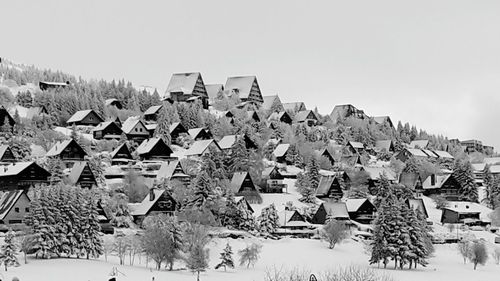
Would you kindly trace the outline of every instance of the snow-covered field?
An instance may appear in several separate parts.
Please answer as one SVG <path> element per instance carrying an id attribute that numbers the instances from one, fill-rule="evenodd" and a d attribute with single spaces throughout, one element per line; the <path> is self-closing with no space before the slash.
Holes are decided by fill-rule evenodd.
<path id="1" fill-rule="evenodd" d="M 263 245 L 262 256 L 254 268 L 237 267 L 225 273 L 222 269 L 216 272 L 213 268 L 218 261 L 219 252 L 228 240 L 232 246 L 235 253 L 251 240 L 236 240 L 216 239 L 209 244 L 210 252 L 210 269 L 201 275 L 201 280 L 214 281 L 230 281 L 234 280 L 243 281 L 263 280 L 267 268 L 277 267 L 306 269 L 320 276 L 322 271 L 335 269 L 340 266 L 359 265 L 365 267 L 369 266 L 367 262 L 369 257 L 361 243 L 349 240 L 332 250 L 328 249 L 326 244 L 318 240 L 296 239 L 268 240 L 260 240 Z M 17 268 L 10 268 L 8 272 L 3 272 L 6 280 L 10 280 L 14 275 L 22 280 L 57 281 L 67 280 L 82 281 L 107 280 L 107 276 L 114 265 L 126 276 L 120 276 L 118 280 L 128 280 L 132 281 L 149 280 L 154 275 L 156 280 L 196 280 L 196 276 L 186 270 L 151 272 L 146 266 L 142 258 L 142 265 L 137 265 L 137 257 L 135 266 L 119 266 L 117 258 L 113 257 L 106 263 L 103 258 L 98 260 L 66 259 L 38 260 L 30 259 L 28 264 Z M 500 272 L 500 265 L 495 265 L 491 259 L 485 266 L 479 266 L 475 272 L 472 264 L 464 264 L 457 252 L 454 245 L 437 245 L 435 256 L 430 259 L 430 264 L 425 268 L 420 268 L 416 270 L 408 270 L 378 269 L 373 267 L 378 273 L 391 276 L 396 280 L 412 281 L 414 280 L 437 281 L 452 280 L 456 281 L 465 280 L 475 280 L 488 281 L 499 280 Z M 175 264 L 175 269 L 185 268 L 181 262 Z M 149 267 L 153 266 L 150 262 Z"/>

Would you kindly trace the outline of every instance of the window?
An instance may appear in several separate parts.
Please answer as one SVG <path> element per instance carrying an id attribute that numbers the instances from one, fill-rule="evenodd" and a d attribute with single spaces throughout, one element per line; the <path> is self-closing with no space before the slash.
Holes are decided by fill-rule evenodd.
<path id="1" fill-rule="evenodd" d="M 9 220 L 8 223 L 11 224 L 21 224 L 22 222 L 22 220 Z"/>
<path id="2" fill-rule="evenodd" d="M 15 207 L 15 212 L 18 213 L 20 212 L 20 209 L 17 207 Z"/>
<path id="3" fill-rule="evenodd" d="M 25 212 L 28 213 L 29 212 L 29 208 L 25 208 Z"/>
<path id="4" fill-rule="evenodd" d="M 134 129 L 136 133 L 138 130 L 137 128 Z"/>

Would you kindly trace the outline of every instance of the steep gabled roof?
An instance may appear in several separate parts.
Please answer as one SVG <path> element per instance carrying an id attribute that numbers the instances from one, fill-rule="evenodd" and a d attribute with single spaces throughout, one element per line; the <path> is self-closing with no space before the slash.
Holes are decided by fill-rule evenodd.
<path id="1" fill-rule="evenodd" d="M 285 227 L 283 226 L 292 227 L 309 227 L 310 225 L 300 213 L 296 210 L 284 210 L 277 213 L 278 215 L 278 223 L 280 227 Z M 294 220 L 290 219 L 294 218 Z"/>
<path id="2" fill-rule="evenodd" d="M 143 122 L 138 118 L 140 117 L 129 117 L 122 125 L 122 131 L 126 134 L 131 134 L 132 131 L 137 124 L 140 123 L 145 127 Z"/>
<path id="3" fill-rule="evenodd" d="M 91 170 L 89 165 L 87 161 L 79 161 L 75 162 L 68 177 L 70 183 L 74 185 L 75 184 L 77 183 L 82 173 L 86 167 L 89 167 L 91 173 L 93 174 L 92 170 Z"/>
<path id="4" fill-rule="evenodd" d="M 290 146 L 290 144 L 278 144 L 273 152 L 273 155 L 276 157 L 281 157 L 285 155 L 288 150 Z"/>
<path id="5" fill-rule="evenodd" d="M 235 172 L 232 177 L 230 185 L 231 189 L 235 194 L 239 192 L 242 185 L 244 181 L 247 176 L 250 177 L 249 173 L 247 172 Z M 257 189 L 255 186 L 254 184 L 255 189 Z"/>
<path id="6" fill-rule="evenodd" d="M 371 203 L 368 199 L 364 198 L 354 199 L 348 198 L 345 202 L 348 212 L 357 212 L 362 205 L 367 201 L 371 204 Z"/>
<path id="7" fill-rule="evenodd" d="M 335 176 L 321 176 L 316 192 L 316 196 L 324 196 L 328 195 L 328 193 L 332 184 L 333 184 L 335 180 L 339 181 L 338 180 Z"/>
<path id="8" fill-rule="evenodd" d="M 441 188 L 444 183 L 451 177 L 452 177 L 452 174 L 448 174 L 444 175 L 429 175 L 422 183 L 423 189 L 434 189 Z M 432 183 L 432 178 L 433 176 L 435 177 L 435 181 L 433 185 Z"/>
<path id="9" fill-rule="evenodd" d="M 279 110 L 284 110 L 280 99 L 278 95 L 271 95 L 269 96 L 263 96 L 263 102 L 260 108 L 263 110 L 271 110 L 273 105 L 275 102 L 279 104 Z"/>
<path id="10" fill-rule="evenodd" d="M 130 212 L 132 216 L 143 216 L 147 214 L 151 209 L 153 206 L 163 194 L 163 193 L 167 191 L 164 189 L 160 189 L 154 188 L 152 192 L 154 192 L 154 196 L 153 200 L 150 200 L 150 194 L 148 193 L 140 204 L 129 205 L 131 208 Z"/>
<path id="11" fill-rule="evenodd" d="M 80 110 L 82 111 L 78 111 L 71 116 L 66 122 L 67 124 L 81 121 L 90 114 L 93 113 L 94 113 L 97 118 L 102 122 L 104 121 L 95 111 L 91 110 Z"/>
<path id="12" fill-rule="evenodd" d="M 106 121 L 98 124 L 92 131 L 102 131 L 109 127 L 110 126 L 116 126 L 120 131 L 122 130 L 115 122 L 111 121 Z"/>
<path id="13" fill-rule="evenodd" d="M 385 149 L 386 151 L 390 151 L 390 148 L 392 144 L 392 140 L 378 140 L 377 142 L 376 140 L 375 146 L 376 148 L 381 150 Z"/>
<path id="14" fill-rule="evenodd" d="M 130 151 L 126 143 L 125 142 L 119 146 L 114 150 L 110 153 L 111 159 L 115 159 L 118 153 L 124 153 L 128 154 L 128 157 L 124 159 L 132 159 Z"/>
<path id="15" fill-rule="evenodd" d="M 435 150 L 432 151 L 440 158 L 449 159 L 454 159 L 454 157 L 449 153 L 445 151 Z"/>
<path id="16" fill-rule="evenodd" d="M 433 151 L 425 149 L 422 149 L 422 150 L 428 157 L 433 158 L 438 158 L 438 155 L 433 152 Z"/>
<path id="17" fill-rule="evenodd" d="M 238 76 L 236 77 L 229 77 L 226 82 L 225 86 L 225 90 L 231 92 L 235 91 L 236 92 L 237 92 L 240 98 L 248 98 L 250 94 L 254 81 L 256 81 L 256 76 Z"/>
<path id="18" fill-rule="evenodd" d="M 177 92 L 181 92 L 187 95 L 191 95 L 195 93 L 195 87 L 198 80 L 200 79 L 202 80 L 200 72 L 194 72 L 192 73 L 179 73 L 173 74 L 168 85 L 166 92 L 168 93 Z M 208 97 L 204 84 L 203 86 L 203 93 L 200 94 L 204 97 Z"/>
<path id="19" fill-rule="evenodd" d="M 427 148 L 428 144 L 429 144 L 429 140 L 413 140 L 415 141 L 410 141 L 412 142 L 408 145 L 412 148 L 417 148 L 423 149 Z"/>
<path id="20" fill-rule="evenodd" d="M 188 132 L 180 122 L 175 122 L 171 124 L 169 128 L 170 133 L 172 133 L 175 129 L 179 127 L 183 129 L 180 130 L 183 131 L 187 133 L 188 133 Z"/>
<path id="21" fill-rule="evenodd" d="M 0 166 L 0 177 L 15 176 L 19 175 L 19 174 L 32 165 L 35 165 L 39 167 L 35 162 L 31 161 L 32 162 L 18 162 L 7 165 Z M 40 169 L 42 169 L 46 172 L 47 176 L 50 175 L 49 172 L 45 171 L 46 170 L 40 167 Z"/>
<path id="22" fill-rule="evenodd" d="M 145 115 L 152 115 L 157 114 L 162 107 L 162 105 L 155 105 L 150 107 L 142 114 Z"/>
<path id="23" fill-rule="evenodd" d="M 419 198 L 415 199 L 408 199 L 407 202 L 408 205 L 411 209 L 420 211 L 421 214 L 425 216 L 425 218 L 427 218 L 429 217 L 423 199 Z"/>
<path id="24" fill-rule="evenodd" d="M 238 137 L 242 137 L 238 135 L 226 135 L 219 141 L 218 142 L 219 147 L 224 150 L 225 149 L 230 149 L 235 144 L 238 139 Z"/>
<path id="25" fill-rule="evenodd" d="M 173 178 L 171 177 L 175 175 L 178 176 L 189 177 L 188 175 L 184 174 L 185 173 L 179 174 L 180 173 L 175 174 L 175 171 L 179 166 L 182 171 L 182 166 L 180 165 L 180 161 L 176 160 L 171 160 L 173 161 L 168 161 L 162 162 L 162 163 L 159 170 L 158 171 L 156 179 L 159 180 L 168 179 Z"/>
<path id="26" fill-rule="evenodd" d="M 327 214 L 327 217 L 349 219 L 349 216 L 347 208 L 346 203 L 342 202 L 332 202 L 328 201 L 328 202 L 321 203 L 324 207 Z"/>
<path id="27" fill-rule="evenodd" d="M 164 143 L 164 141 L 160 138 L 156 137 L 154 138 L 146 139 L 137 147 L 136 152 L 140 155 L 146 154 L 151 152 L 151 151 L 157 144 L 161 142 Z M 168 145 L 165 144 L 169 151 L 169 153 L 172 153 L 173 152 Z"/>
<path id="28" fill-rule="evenodd" d="M 419 149 L 408 148 L 406 149 L 412 156 L 419 157 L 428 157 L 428 156 L 423 150 Z"/>
<path id="29" fill-rule="evenodd" d="M 353 148 L 358 149 L 364 149 L 365 147 L 363 143 L 359 142 L 349 141 L 349 143 Z"/>
<path id="30" fill-rule="evenodd" d="M 205 86 L 209 99 L 215 99 L 217 98 L 219 93 L 224 91 L 224 85 L 222 84 L 206 84 Z"/>
<path id="31" fill-rule="evenodd" d="M 23 190 L 14 190 L 12 191 L 5 191 L 0 198 L 0 220 L 4 220 L 12 208 L 21 197 L 25 191 Z M 28 199 L 29 201 L 29 197 L 27 197 Z"/>
<path id="32" fill-rule="evenodd" d="M 47 114 L 47 110 L 43 107 L 24 107 L 20 105 L 17 105 L 10 108 L 9 109 L 9 114 L 14 117 L 16 110 L 20 118 L 22 118 L 31 120 L 32 119 L 36 116 L 38 117 L 42 114 Z"/>
<path id="33" fill-rule="evenodd" d="M 296 111 L 307 110 L 304 103 L 302 102 L 290 102 L 288 103 L 283 103 L 283 108 L 284 106 L 285 111 L 290 111 L 294 112 Z"/>
<path id="34" fill-rule="evenodd" d="M 4 157 L 4 156 L 7 152 L 13 156 L 15 157 L 11 149 L 8 145 L 1 145 L 0 148 L 0 159 L 1 161 Z"/>
<path id="35" fill-rule="evenodd" d="M 268 121 L 275 120 L 280 120 L 284 115 L 288 115 L 290 119 L 291 119 L 291 118 L 287 112 L 286 111 L 282 111 L 280 112 L 274 112 L 268 117 Z"/>
<path id="36" fill-rule="evenodd" d="M 194 142 L 191 146 L 186 152 L 185 155 L 187 156 L 191 156 L 200 155 L 204 153 L 209 147 L 212 143 L 220 150 L 220 148 L 218 144 L 212 139 L 208 139 L 210 140 L 199 140 Z"/>
<path id="37" fill-rule="evenodd" d="M 68 139 L 70 140 L 65 140 L 61 142 L 57 142 L 46 154 L 45 156 L 48 157 L 57 156 L 61 154 L 64 150 L 69 145 L 73 142 L 78 146 L 79 146 L 74 139 Z"/>
<path id="38" fill-rule="evenodd" d="M 297 112 L 295 116 L 295 120 L 298 122 L 302 122 L 306 121 L 310 113 L 311 115 L 311 112 L 314 117 L 314 120 L 318 120 L 316 114 L 311 110 L 305 110 Z"/>

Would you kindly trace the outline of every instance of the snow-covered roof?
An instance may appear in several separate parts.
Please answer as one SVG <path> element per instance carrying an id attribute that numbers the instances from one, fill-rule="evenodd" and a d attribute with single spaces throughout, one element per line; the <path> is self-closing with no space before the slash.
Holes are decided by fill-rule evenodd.
<path id="1" fill-rule="evenodd" d="M 128 118 L 124 121 L 122 125 L 122 131 L 126 134 L 130 134 L 135 127 L 140 123 L 145 127 L 144 123 L 139 119 L 139 116 L 133 116 Z M 143 132 L 146 133 L 148 132 Z"/>
<path id="2" fill-rule="evenodd" d="M 75 113 L 68 119 L 66 123 L 72 123 L 81 121 L 87 116 L 94 111 L 92 110 L 80 110 Z M 101 117 L 96 113 L 94 112 L 95 115 L 102 121 L 103 121 Z"/>
<path id="3" fill-rule="evenodd" d="M 158 125 L 157 123 L 152 123 L 150 124 L 145 124 L 146 130 L 151 131 L 157 130 L 156 129 Z"/>
<path id="4" fill-rule="evenodd" d="M 149 153 L 154 147 L 156 144 L 164 141 L 160 138 L 159 138 L 155 137 L 157 138 L 152 138 L 144 140 L 139 146 L 138 148 L 137 146 L 136 152 L 140 155 Z"/>
<path id="5" fill-rule="evenodd" d="M 342 202 L 326 202 L 322 203 L 327 213 L 327 217 L 338 218 L 345 218 L 349 219 L 349 216 L 347 208 L 346 203 Z"/>
<path id="6" fill-rule="evenodd" d="M 306 121 L 306 120 L 310 113 L 312 113 L 314 120 L 317 120 L 317 117 L 312 110 L 304 110 L 296 113 L 295 118 L 296 121 L 301 122 Z"/>
<path id="7" fill-rule="evenodd" d="M 0 198 L 0 220 L 4 220 L 5 219 L 7 215 L 15 204 L 23 194 L 25 190 L 15 190 L 11 191 L 5 191 Z"/>
<path id="8" fill-rule="evenodd" d="M 24 107 L 19 105 L 15 105 L 8 110 L 11 116 L 14 116 L 16 111 L 18 112 L 19 117 L 26 119 L 33 119 L 33 117 L 38 116 L 44 112 L 42 111 L 44 111 L 42 107 Z"/>
<path id="9" fill-rule="evenodd" d="M 249 176 L 248 172 L 235 172 L 232 177 L 230 185 L 231 189 L 234 193 L 238 193 L 247 175 Z"/>
<path id="10" fill-rule="evenodd" d="M 154 192 L 154 196 L 153 200 L 150 200 L 150 194 L 148 193 L 145 197 L 141 203 L 135 204 L 129 204 L 130 212 L 131 216 L 143 216 L 147 214 L 152 207 L 166 190 L 155 188 L 151 191 Z"/>
<path id="11" fill-rule="evenodd" d="M 273 105 L 275 102 L 276 100 L 281 106 L 281 102 L 278 96 L 279 95 L 270 95 L 266 96 L 263 96 L 263 102 L 261 105 L 260 109 L 265 110 L 271 110 Z"/>
<path id="12" fill-rule="evenodd" d="M 76 162 L 75 162 L 68 177 L 69 180 L 72 185 L 73 183 L 73 185 L 77 183 L 81 175 L 84 170 L 88 165 L 88 162 L 84 161 L 78 161 Z M 92 173 L 93 173 L 91 169 L 90 171 Z"/>
<path id="13" fill-rule="evenodd" d="M 158 171 L 156 179 L 158 180 L 169 179 L 173 176 L 175 171 L 178 166 L 182 169 L 182 165 L 181 167 L 179 160 L 171 160 L 173 161 L 168 161 L 162 162 L 162 163 L 159 170 Z M 189 177 L 189 176 L 183 173 L 181 174 L 178 173 L 174 175 L 178 176 Z"/>
<path id="14" fill-rule="evenodd" d="M 416 147 L 423 149 L 427 147 L 429 143 L 429 141 L 427 140 L 413 140 L 415 141 L 410 141 L 412 142 L 408 145 L 412 148 L 418 148 Z"/>
<path id="15" fill-rule="evenodd" d="M 219 141 L 218 142 L 219 147 L 222 149 L 229 149 L 235 144 L 237 140 L 240 136 L 238 135 L 226 135 Z"/>
<path id="16" fill-rule="evenodd" d="M 419 149 L 411 148 L 407 148 L 407 151 L 413 156 L 421 157 L 425 157 L 427 158 L 428 156 L 423 150 Z"/>
<path id="17" fill-rule="evenodd" d="M 432 151 L 440 158 L 453 159 L 455 158 L 452 155 L 445 151 L 435 150 Z"/>
<path id="18" fill-rule="evenodd" d="M 364 149 L 364 144 L 359 142 L 349 141 L 349 144 L 353 147 L 357 149 Z"/>
<path id="19" fill-rule="evenodd" d="M 211 139 L 207 140 L 199 140 L 194 142 L 191 146 L 186 152 L 185 155 L 187 156 L 191 156 L 200 155 L 204 153 L 209 147 L 213 142 L 216 146 L 217 147 L 219 147 L 215 141 Z"/>
<path id="20" fill-rule="evenodd" d="M 226 91 L 230 93 L 234 91 L 238 93 L 239 97 L 240 98 L 245 99 L 249 97 L 254 81 L 256 81 L 256 76 L 240 76 L 238 77 L 229 77 L 226 82 L 225 87 L 224 86 L 225 90 Z"/>
<path id="21" fill-rule="evenodd" d="M 167 88 L 166 93 L 177 92 L 181 92 L 187 95 L 193 94 L 198 79 L 201 79 L 201 74 L 198 72 L 191 73 L 179 73 L 173 74 L 170 80 Z"/>
<path id="22" fill-rule="evenodd" d="M 283 106 L 286 111 L 294 111 L 298 110 L 298 111 L 307 109 L 306 108 L 305 105 L 303 102 L 290 102 L 286 103 L 283 103 Z"/>
<path id="23" fill-rule="evenodd" d="M 473 171 L 478 172 L 483 172 L 485 170 L 486 164 L 484 163 L 473 163 L 472 165 L 471 163 L 471 168 L 472 166 Z"/>
<path id="24" fill-rule="evenodd" d="M 65 140 L 61 142 L 58 142 L 53 146 L 51 148 L 47 153 L 45 156 L 48 157 L 56 156 L 60 155 L 69 144 L 71 144 L 71 142 L 75 140 L 72 139 L 68 139 L 70 140 Z"/>
<path id="25" fill-rule="evenodd" d="M 155 105 L 150 107 L 142 114 L 145 115 L 153 115 L 157 113 L 158 113 L 158 112 L 162 107 L 162 105 Z"/>
<path id="26" fill-rule="evenodd" d="M 488 158 L 484 158 L 483 163 L 488 164 L 496 164 L 500 163 L 500 157 L 490 157 Z"/>
<path id="27" fill-rule="evenodd" d="M 384 149 L 387 151 L 391 150 L 390 149 L 391 143 L 392 145 L 392 140 L 379 140 L 375 142 L 375 147 L 381 150 Z"/>
<path id="28" fill-rule="evenodd" d="M 441 188 L 441 187 L 451 176 L 451 174 L 446 174 L 446 175 L 431 175 L 429 176 L 423 181 L 422 186 L 425 189 L 430 189 Z M 432 183 L 432 177 L 434 176 L 435 178 L 434 186 Z"/>
<path id="29" fill-rule="evenodd" d="M 335 176 L 321 176 L 319 181 L 318 186 L 316 190 L 316 196 L 326 196 L 336 178 Z"/>
<path id="30" fill-rule="evenodd" d="M 119 145 L 116 149 L 112 151 L 110 155 L 111 159 L 114 159 L 116 155 L 120 150 L 125 149 L 127 150 L 129 155 L 130 155 L 130 151 L 125 141 L 123 144 Z"/>
<path id="31" fill-rule="evenodd" d="M 305 221 L 305 219 L 296 210 L 290 211 L 292 210 L 284 210 L 277 213 L 278 215 L 278 223 L 280 227 L 285 227 L 283 226 L 290 227 L 307 227 L 311 226 L 311 224 Z M 291 221 L 292 217 L 293 218 L 299 217 L 303 220 L 295 220 Z"/>
<path id="32" fill-rule="evenodd" d="M 0 177 L 15 176 L 17 175 L 33 164 L 35 164 L 36 163 L 32 161 L 30 162 L 20 162 L 12 163 L 8 165 L 4 165 L 0 166 Z"/>
<path id="33" fill-rule="evenodd" d="M 288 150 L 290 146 L 290 144 L 278 144 L 273 152 L 273 155 L 276 157 L 281 157 L 285 155 Z"/>
<path id="34" fill-rule="evenodd" d="M 348 212 L 355 212 L 359 210 L 359 208 L 369 199 L 363 198 L 361 199 L 347 199 L 345 202 Z"/>
<path id="35" fill-rule="evenodd" d="M 489 167 L 489 171 L 493 174 L 497 174 L 500 173 L 500 165 L 493 165 Z"/>
<path id="36" fill-rule="evenodd" d="M 389 181 L 394 181 L 396 180 L 396 176 L 394 172 L 390 169 L 386 167 L 368 167 L 366 166 L 362 168 L 369 174 L 371 180 L 378 180 L 384 173 L 385 175 Z"/>
<path id="37" fill-rule="evenodd" d="M 429 157 L 433 158 L 437 158 L 439 156 L 433 152 L 433 151 L 425 149 L 422 149 L 423 152 Z"/>

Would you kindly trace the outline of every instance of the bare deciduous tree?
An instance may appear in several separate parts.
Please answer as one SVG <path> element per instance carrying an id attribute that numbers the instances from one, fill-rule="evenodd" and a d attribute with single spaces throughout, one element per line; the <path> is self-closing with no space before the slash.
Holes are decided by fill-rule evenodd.
<path id="1" fill-rule="evenodd" d="M 348 233 L 347 228 L 344 223 L 336 221 L 337 220 L 330 220 L 323 228 L 321 232 L 321 238 L 329 243 L 329 249 L 333 249 L 337 243 L 339 243 L 343 240 L 348 237 Z"/>
<path id="2" fill-rule="evenodd" d="M 470 255 L 470 259 L 471 261 L 474 265 L 474 270 L 476 270 L 478 264 L 484 265 L 488 259 L 488 255 L 485 243 L 479 241 L 473 243 L 471 248 Z"/>

